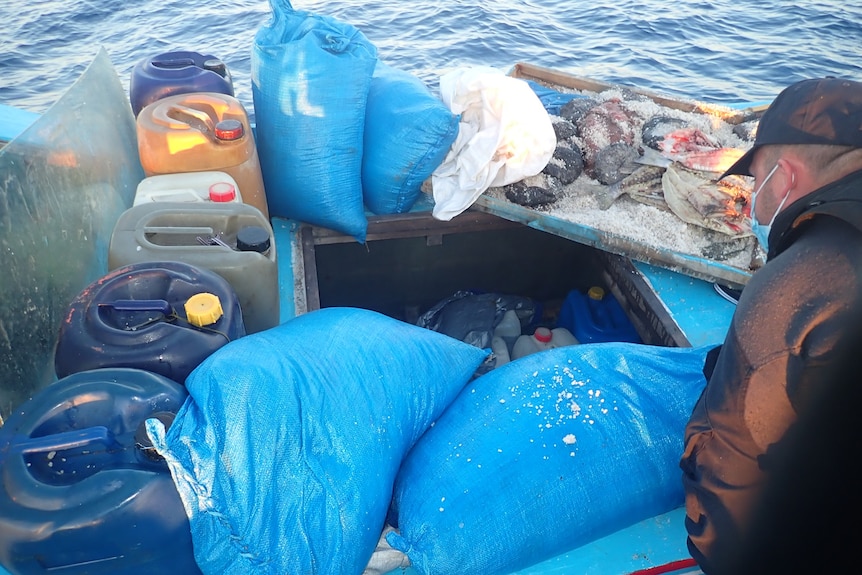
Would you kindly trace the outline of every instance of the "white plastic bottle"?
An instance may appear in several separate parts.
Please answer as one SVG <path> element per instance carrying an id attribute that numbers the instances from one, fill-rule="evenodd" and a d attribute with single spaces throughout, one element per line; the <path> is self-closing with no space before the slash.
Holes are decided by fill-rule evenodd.
<path id="1" fill-rule="evenodd" d="M 500 337 L 506 344 L 510 352 L 512 347 L 517 339 L 522 333 L 520 320 L 515 310 L 507 310 L 494 330 L 493 337 Z"/>
<path id="2" fill-rule="evenodd" d="M 216 203 L 229 202 L 242 202 L 242 197 L 237 184 L 233 177 L 222 171 L 201 171 L 156 175 L 144 178 L 137 187 L 133 205 L 154 202 L 177 202 L 181 203 L 212 202 Z"/>
<path id="3" fill-rule="evenodd" d="M 523 335 L 518 338 L 514 345 L 511 357 L 514 360 L 536 352 L 577 344 L 579 343 L 567 328 L 555 328 L 552 330 L 545 327 L 538 327 L 532 335 Z"/>
<path id="4" fill-rule="evenodd" d="M 509 348 L 501 336 L 494 336 L 491 341 L 491 348 L 495 358 L 495 362 L 494 367 L 496 368 L 510 362 L 510 357 Z"/>

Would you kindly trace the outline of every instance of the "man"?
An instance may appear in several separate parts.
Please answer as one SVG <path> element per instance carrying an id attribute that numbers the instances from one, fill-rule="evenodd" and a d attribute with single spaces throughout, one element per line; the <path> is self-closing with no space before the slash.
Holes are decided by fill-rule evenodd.
<path id="1" fill-rule="evenodd" d="M 688 548 L 706 574 L 739 573 L 740 549 L 755 535 L 750 527 L 764 487 L 787 444 L 787 433 L 804 412 L 851 337 L 850 313 L 862 300 L 862 83 L 832 78 L 799 81 L 782 91 L 762 116 L 753 147 L 721 177 L 736 173 L 755 177 L 751 215 L 754 233 L 767 252 L 767 263 L 754 274 L 741 295 L 728 334 L 717 355 L 709 381 L 692 414 L 685 433 L 685 451 L 680 463 L 686 495 Z"/>

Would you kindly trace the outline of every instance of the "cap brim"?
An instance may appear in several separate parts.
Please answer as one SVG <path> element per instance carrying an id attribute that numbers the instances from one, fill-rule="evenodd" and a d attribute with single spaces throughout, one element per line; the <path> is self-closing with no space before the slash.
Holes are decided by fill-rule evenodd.
<path id="1" fill-rule="evenodd" d="M 739 175 L 752 176 L 750 169 L 754 154 L 756 150 L 756 146 L 753 147 L 744 154 L 719 177 L 719 180 L 734 174 Z"/>

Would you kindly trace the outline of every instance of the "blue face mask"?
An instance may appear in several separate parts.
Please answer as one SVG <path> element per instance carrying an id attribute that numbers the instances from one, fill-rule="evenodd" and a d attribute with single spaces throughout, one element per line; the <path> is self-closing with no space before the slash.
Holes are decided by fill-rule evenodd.
<path id="1" fill-rule="evenodd" d="M 768 224 L 764 225 L 758 223 L 755 208 L 756 198 L 765 185 L 776 171 L 779 166 L 776 164 L 761 183 L 757 190 L 752 194 L 751 201 L 751 224 L 752 232 L 764 250 L 768 252 L 768 239 L 772 224 L 788 198 L 790 193 L 789 189 L 774 213 Z"/>

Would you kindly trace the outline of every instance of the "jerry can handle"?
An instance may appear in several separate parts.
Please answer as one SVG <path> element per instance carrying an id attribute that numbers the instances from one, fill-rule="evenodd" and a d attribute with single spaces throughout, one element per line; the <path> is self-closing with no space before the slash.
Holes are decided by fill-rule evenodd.
<path id="1" fill-rule="evenodd" d="M 94 426 L 84 429 L 67 431 L 39 437 L 26 437 L 16 440 L 9 451 L 16 453 L 39 453 L 65 450 L 98 444 L 108 447 L 114 443 L 113 437 L 105 426 Z"/>
<path id="2" fill-rule="evenodd" d="M 161 299 L 143 300 L 134 300 L 122 299 L 111 302 L 100 303 L 99 305 L 112 308 L 117 311 L 133 312 L 140 311 L 156 311 L 168 316 L 173 313 L 173 309 L 169 302 Z"/>
<path id="3" fill-rule="evenodd" d="M 192 58 L 184 57 L 175 57 L 173 58 L 153 59 L 151 63 L 153 67 L 167 69 L 176 69 L 186 67 L 194 66 L 195 62 Z"/>
<path id="4" fill-rule="evenodd" d="M 144 226 L 142 231 L 146 234 L 207 234 L 212 235 L 214 232 L 214 228 L 207 226 L 190 226 L 186 227 L 176 226 Z"/>

